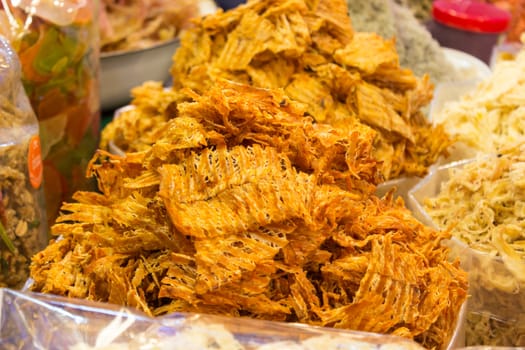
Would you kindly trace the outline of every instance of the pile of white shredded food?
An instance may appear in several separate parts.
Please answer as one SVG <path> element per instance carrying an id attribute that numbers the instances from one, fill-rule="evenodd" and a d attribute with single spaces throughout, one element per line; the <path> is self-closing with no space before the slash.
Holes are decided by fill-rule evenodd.
<path id="1" fill-rule="evenodd" d="M 454 137 L 461 143 L 472 149 L 486 153 L 490 153 L 512 144 L 525 140 L 525 47 L 515 57 L 508 60 L 501 60 L 497 62 L 491 76 L 477 85 L 475 89 L 463 96 L 457 101 L 448 102 L 441 111 L 433 116 L 434 122 L 438 124 L 444 124 L 450 135 Z M 525 43 L 525 34 L 521 40 Z"/>
<path id="2" fill-rule="evenodd" d="M 424 203 L 425 209 L 435 223 L 442 229 L 449 228 L 452 234 L 472 248 L 491 255 L 505 258 L 511 271 L 515 271 L 518 278 L 525 280 L 525 144 L 504 150 L 499 155 L 481 156 L 461 167 L 450 169 L 450 179 L 443 183 L 437 197 L 425 199 Z"/>
<path id="3" fill-rule="evenodd" d="M 466 252 L 460 247 L 457 251 L 469 275 L 469 300 L 466 321 L 466 345 L 525 346 L 525 174 L 525 143 L 502 150 L 499 154 L 481 155 L 462 166 L 449 168 L 449 179 L 443 182 L 436 196 L 427 198 L 423 202 L 423 206 L 435 225 L 442 229 L 449 229 L 453 236 L 472 248 L 471 252 Z"/>

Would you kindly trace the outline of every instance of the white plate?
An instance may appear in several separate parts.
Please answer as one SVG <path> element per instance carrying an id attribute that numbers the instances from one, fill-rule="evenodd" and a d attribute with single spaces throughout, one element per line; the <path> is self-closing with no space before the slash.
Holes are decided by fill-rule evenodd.
<path id="1" fill-rule="evenodd" d="M 449 48 L 442 48 L 444 52 L 446 58 L 457 70 L 459 75 L 458 80 L 482 80 L 488 78 L 491 74 L 491 70 L 489 66 L 482 61 L 475 57 L 471 55 L 461 51 Z"/>

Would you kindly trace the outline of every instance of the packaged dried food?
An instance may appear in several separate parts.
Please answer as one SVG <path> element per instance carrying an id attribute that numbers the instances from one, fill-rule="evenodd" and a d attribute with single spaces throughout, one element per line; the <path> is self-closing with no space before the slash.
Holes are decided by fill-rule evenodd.
<path id="1" fill-rule="evenodd" d="M 469 298 L 467 304 L 466 327 L 466 345 L 519 346 L 525 346 L 525 256 L 523 245 L 525 238 L 523 227 L 523 208 L 525 208 L 525 191 L 523 170 L 525 163 L 522 146 L 509 149 L 500 154 L 488 155 L 481 155 L 476 158 L 454 162 L 435 169 L 420 183 L 409 194 L 414 215 L 423 222 L 438 228 L 451 230 L 453 237 L 448 243 L 452 257 L 459 257 L 463 268 L 468 272 L 469 286 Z"/>
<path id="2" fill-rule="evenodd" d="M 69 198 L 75 190 L 93 188 L 93 182 L 86 179 L 85 172 L 88 163 L 97 148 L 100 124 L 99 83 L 99 50 L 98 27 L 96 12 L 97 0 L 76 1 L 72 0 L 55 1 L 39 0 L 24 0 L 20 1 L 4 0 L 3 4 L 7 27 L 0 29 L 7 32 L 22 64 L 22 80 L 27 94 L 40 124 L 47 210 L 50 224 L 57 215 L 60 204 Z"/>
<path id="3" fill-rule="evenodd" d="M 30 259 L 33 254 L 44 248 L 47 242 L 47 229 L 45 213 L 44 196 L 42 185 L 42 158 L 41 160 L 38 122 L 32 110 L 22 85 L 20 71 L 20 65 L 15 53 L 6 39 L 0 36 L 0 287 L 20 288 L 25 282 L 29 274 Z"/>

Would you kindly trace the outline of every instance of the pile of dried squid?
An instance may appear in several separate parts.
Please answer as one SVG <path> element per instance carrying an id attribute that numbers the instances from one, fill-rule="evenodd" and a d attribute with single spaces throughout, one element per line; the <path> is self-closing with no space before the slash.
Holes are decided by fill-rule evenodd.
<path id="1" fill-rule="evenodd" d="M 414 339 L 427 348 L 445 348 L 451 337 L 467 291 L 466 275 L 457 262 L 448 262 L 448 249 L 440 244 L 450 233 L 433 230 L 417 221 L 392 192 L 380 199 L 374 195 L 377 184 L 384 179 L 385 162 L 377 160 L 378 146 L 388 138 L 402 140 L 421 137 L 420 129 L 431 135 L 440 134 L 414 122 L 422 118 L 416 108 L 427 95 L 421 88 L 422 82 L 402 69 L 378 63 L 370 72 L 368 83 L 355 71 L 328 62 L 323 69 L 301 68 L 308 73 L 295 82 L 316 80 L 309 74 L 323 74 L 325 84 L 341 90 L 340 72 L 359 80 L 360 84 L 347 86 L 353 97 L 345 104 L 328 93 L 324 106 L 333 106 L 322 123 L 310 104 L 291 96 L 288 88 L 254 87 L 215 71 L 212 66 L 195 64 L 183 74 L 174 62 L 174 88 L 166 90 L 158 83 L 148 83 L 135 89 L 134 105 L 120 125 L 112 124 L 106 132 L 122 142 L 138 137 L 122 157 L 100 149 L 92 161 L 88 172 L 97 179 L 100 192 L 76 192 L 73 203 L 65 203 L 52 231 L 57 239 L 33 258 L 31 269 L 32 290 L 135 307 L 153 316 L 180 311 L 228 315 L 392 334 Z M 229 16 L 222 13 L 202 19 L 203 23 L 224 20 L 223 27 L 233 29 L 248 11 L 291 24 L 307 23 L 310 31 L 294 39 L 310 40 L 310 48 L 301 54 L 316 62 L 328 56 L 327 52 L 347 41 L 344 58 L 367 66 L 382 59 L 371 54 L 360 60 L 359 44 L 354 48 L 344 1 L 252 1 Z M 377 130 L 360 121 L 348 105 L 366 105 L 388 122 L 390 130 Z M 378 97 L 396 100 L 399 108 L 409 105 L 415 111 L 401 115 L 391 106 L 378 112 L 374 107 Z M 374 69 L 406 72 L 381 82 Z M 407 140 L 401 158 L 416 160 L 417 147 L 409 149 Z M 203 27 L 188 34 L 175 58 L 191 48 L 184 43 Z M 386 86 L 405 86 L 405 94 L 395 95 Z M 216 31 L 215 43 L 228 36 Z M 256 55 L 262 60 L 268 49 Z M 401 167 L 416 168 L 416 162 Z M 284 46 L 288 39 L 279 34 Z M 345 121 L 337 119 L 344 111 Z M 200 49 L 201 54 L 216 52 Z M 121 125 L 136 126 L 126 130 Z M 270 70 L 260 67 L 259 73 Z"/>

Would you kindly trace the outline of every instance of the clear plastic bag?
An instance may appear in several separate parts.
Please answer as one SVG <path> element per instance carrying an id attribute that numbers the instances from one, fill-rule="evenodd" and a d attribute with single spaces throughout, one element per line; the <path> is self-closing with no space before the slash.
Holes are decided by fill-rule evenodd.
<path id="1" fill-rule="evenodd" d="M 0 31 L 8 35 L 12 45 L 17 53 L 22 65 L 22 81 L 30 102 L 39 122 L 44 164 L 45 192 L 49 225 L 52 224 L 63 201 L 67 201 L 76 190 L 95 189 L 94 182 L 84 176 L 87 165 L 98 146 L 100 126 L 99 79 L 99 42 L 97 12 L 98 0 L 2 0 L 0 8 L 0 23 L 3 27 Z"/>
<path id="2" fill-rule="evenodd" d="M 20 292 L 7 289 L 0 289 L 0 348 L 8 350 L 20 349 L 93 350 L 119 349 L 140 350 L 146 349 L 223 350 L 268 350 L 273 349 L 286 350 L 291 349 L 296 350 L 375 349 L 379 350 L 408 349 L 424 349 L 412 340 L 394 336 L 293 324 L 238 318 L 186 313 L 178 313 L 158 318 L 149 318 L 132 310 L 111 305 L 48 295 Z"/>
<path id="3" fill-rule="evenodd" d="M 38 123 L 24 90 L 21 81 L 20 64 L 14 51 L 6 39 L 0 36 L 0 287 L 21 288 L 28 278 L 30 259 L 32 255 L 44 248 L 47 243 L 47 230 L 43 186 L 42 188 L 43 168 L 40 147 L 39 130 Z"/>

